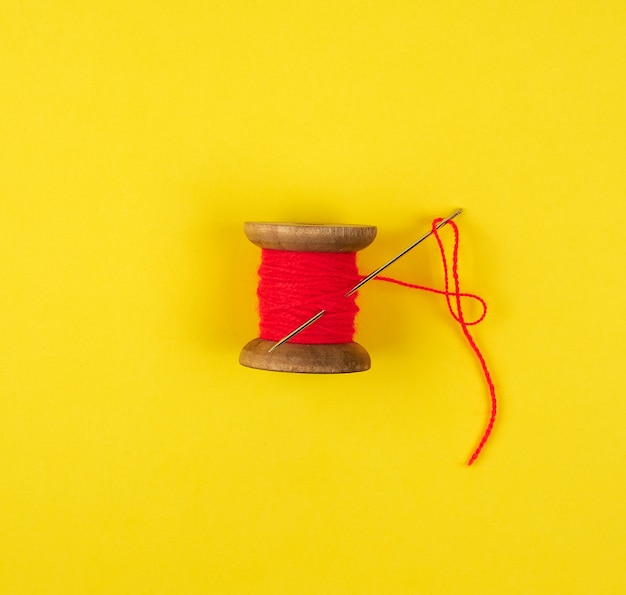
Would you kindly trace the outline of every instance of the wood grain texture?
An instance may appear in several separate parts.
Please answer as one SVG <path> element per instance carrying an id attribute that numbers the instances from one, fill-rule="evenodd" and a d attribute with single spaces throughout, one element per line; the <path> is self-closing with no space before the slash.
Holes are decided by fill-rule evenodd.
<path id="1" fill-rule="evenodd" d="M 371 364 L 370 356 L 362 346 L 356 343 L 325 345 L 309 345 L 286 343 L 271 353 L 267 352 L 274 344 L 274 342 L 256 338 L 245 345 L 240 355 L 239 363 L 247 367 L 273 371 L 322 374 L 350 373 L 369 370 Z"/>
<path id="2" fill-rule="evenodd" d="M 280 250 L 314 252 L 356 252 L 370 245 L 376 236 L 377 230 L 376 226 L 334 224 L 330 225 L 291 223 L 245 222 L 244 227 L 245 234 L 251 242 L 262 248 Z"/>

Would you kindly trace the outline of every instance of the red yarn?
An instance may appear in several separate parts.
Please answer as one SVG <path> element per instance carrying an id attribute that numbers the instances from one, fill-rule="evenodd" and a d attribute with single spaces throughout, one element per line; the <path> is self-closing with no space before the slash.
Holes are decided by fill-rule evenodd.
<path id="1" fill-rule="evenodd" d="M 490 415 L 487 425 L 477 446 L 468 461 L 467 465 L 472 465 L 478 457 L 490 436 L 495 422 L 497 408 L 496 391 L 485 359 L 470 332 L 468 326 L 475 323 L 465 321 L 461 303 L 461 296 L 458 269 L 459 233 L 457 225 L 452 221 L 448 221 L 454 232 L 454 241 L 452 265 L 452 274 L 454 285 L 454 292 L 449 292 L 449 278 L 447 258 L 445 251 L 437 226 L 441 219 L 434 219 L 432 229 L 440 250 L 444 272 L 445 282 L 445 291 L 448 308 L 454 319 L 458 322 L 469 345 L 479 361 L 490 395 Z M 450 298 L 454 294 L 456 305 L 456 312 L 452 305 Z M 481 300 L 485 309 L 482 316 L 477 322 L 483 319 L 486 312 L 486 304 Z"/>
<path id="2" fill-rule="evenodd" d="M 356 253 L 297 252 L 263 249 L 259 273 L 260 279 L 257 291 L 259 300 L 260 338 L 273 341 L 278 341 L 321 310 L 326 310 L 326 314 L 313 324 L 293 338 L 291 342 L 305 344 L 339 344 L 352 342 L 355 331 L 355 317 L 359 309 L 356 303 L 356 293 L 345 299 L 345 294 L 360 281 L 356 263 Z"/>
<path id="3" fill-rule="evenodd" d="M 458 322 L 469 345 L 479 362 L 489 391 L 491 409 L 488 423 L 478 444 L 468 461 L 467 465 L 472 465 L 478 457 L 489 438 L 495 422 L 497 406 L 495 386 L 493 382 L 484 357 L 467 327 L 480 323 L 485 317 L 487 310 L 487 304 L 481 297 L 474 294 L 461 292 L 458 270 L 459 234 L 457 225 L 453 220 L 446 223 L 452 227 L 454 234 L 454 244 L 452 258 L 452 274 L 454 290 L 450 291 L 448 259 L 437 226 L 442 219 L 435 219 L 432 224 L 432 230 L 439 246 L 445 279 L 445 291 L 419 285 L 412 284 L 386 277 L 377 277 L 377 280 L 389 282 L 403 286 L 439 294 L 445 295 L 449 310 L 453 318 Z M 476 320 L 466 321 L 461 304 L 461 300 L 464 296 L 478 301 L 482 307 L 482 313 Z M 451 301 L 454 296 L 456 311 Z"/>
<path id="4" fill-rule="evenodd" d="M 260 323 L 260 338 L 273 341 L 278 341 L 321 310 L 325 310 L 326 314 L 290 341 L 305 344 L 332 344 L 352 342 L 355 331 L 355 317 L 359 309 L 356 303 L 356 293 L 346 298 L 345 294 L 364 277 L 357 272 L 356 253 L 336 253 L 294 252 L 263 249 L 259 272 L 260 280 L 258 288 Z M 488 305 L 482 298 L 474 294 L 461 292 L 458 270 L 459 234 L 457 225 L 451 220 L 445 223 L 453 228 L 454 242 L 451 267 L 453 290 L 450 290 L 450 273 L 447 256 L 437 226 L 443 219 L 434 219 L 432 229 L 440 250 L 445 280 L 445 289 L 441 290 L 414 284 L 387 277 L 379 277 L 375 279 L 445 296 L 450 314 L 458 322 L 469 345 L 479 362 L 490 395 L 491 409 L 488 423 L 478 444 L 468 461 L 469 466 L 475 462 L 489 438 L 495 422 L 497 407 L 495 387 L 485 360 L 468 327 L 480 323 L 486 315 Z M 476 300 L 481 304 L 482 312 L 476 320 L 467 320 L 462 309 L 462 297 Z"/>
<path id="5" fill-rule="evenodd" d="M 410 288 L 447 296 L 457 295 L 453 292 L 445 291 L 425 286 L 410 283 L 393 278 L 381 276 L 377 276 L 374 280 L 387 282 Z M 476 294 L 461 292 L 458 296 L 472 299 L 478 301 L 480 304 L 482 309 L 482 313 L 477 319 L 464 322 L 468 327 L 480 323 L 485 318 L 487 310 L 487 305 L 485 300 Z M 365 278 L 363 275 L 361 278 Z"/>

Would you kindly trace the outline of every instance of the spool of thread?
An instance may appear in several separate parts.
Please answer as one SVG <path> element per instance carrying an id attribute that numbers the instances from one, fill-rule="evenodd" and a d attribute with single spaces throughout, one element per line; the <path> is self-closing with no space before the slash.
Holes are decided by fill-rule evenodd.
<path id="1" fill-rule="evenodd" d="M 245 234 L 251 242 L 262 249 L 262 261 L 259 270 L 260 280 L 258 290 L 260 322 L 260 336 L 245 345 L 240 355 L 240 363 L 245 366 L 264 370 L 305 373 L 348 373 L 368 370 L 372 364 L 366 349 L 352 340 L 354 329 L 354 318 L 358 309 L 355 302 L 356 294 L 347 298 L 343 297 L 360 279 L 356 264 L 356 252 L 370 245 L 376 235 L 377 227 L 364 225 L 317 225 L 284 223 L 247 222 L 244 226 Z M 267 352 L 279 339 L 322 308 L 329 313 L 297 337 L 296 341 L 286 343 L 272 353 Z"/>

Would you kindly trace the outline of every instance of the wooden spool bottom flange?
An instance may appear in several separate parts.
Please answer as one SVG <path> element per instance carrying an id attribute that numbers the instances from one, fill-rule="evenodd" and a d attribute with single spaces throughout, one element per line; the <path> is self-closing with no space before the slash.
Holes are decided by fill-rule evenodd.
<path id="1" fill-rule="evenodd" d="M 242 350 L 239 360 L 240 364 L 248 367 L 273 371 L 325 374 L 347 373 L 365 371 L 371 367 L 371 361 L 368 352 L 359 344 L 354 342 L 345 344 L 324 344 L 316 345 L 285 343 L 273 352 L 268 353 L 274 342 L 257 338 L 246 344 Z"/>

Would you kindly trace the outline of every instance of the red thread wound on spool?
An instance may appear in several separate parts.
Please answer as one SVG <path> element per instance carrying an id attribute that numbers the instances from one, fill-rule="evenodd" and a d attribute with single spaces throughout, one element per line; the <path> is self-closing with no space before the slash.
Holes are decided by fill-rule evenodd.
<path id="1" fill-rule="evenodd" d="M 260 279 L 257 291 L 259 302 L 259 335 L 261 339 L 277 341 L 322 309 L 327 311 L 325 316 L 293 338 L 290 342 L 304 344 L 342 344 L 352 342 L 355 331 L 355 317 L 359 309 L 356 303 L 357 294 L 343 297 L 360 279 L 356 263 L 356 253 L 302 252 L 263 249 L 259 275 Z"/>

